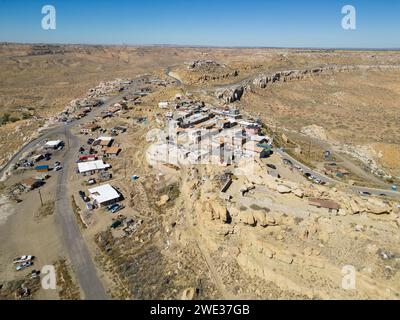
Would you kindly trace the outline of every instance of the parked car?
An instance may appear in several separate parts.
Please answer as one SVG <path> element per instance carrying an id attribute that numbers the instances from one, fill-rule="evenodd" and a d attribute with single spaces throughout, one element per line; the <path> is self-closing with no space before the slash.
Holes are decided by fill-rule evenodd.
<path id="1" fill-rule="evenodd" d="M 93 138 L 89 138 L 87 141 L 87 142 L 88 145 L 92 145 L 93 144 L 95 140 Z"/>
<path id="2" fill-rule="evenodd" d="M 62 170 L 62 166 L 58 165 L 59 166 L 54 167 L 54 171 L 58 171 Z"/>
<path id="3" fill-rule="evenodd" d="M 115 208 L 119 206 L 118 204 L 114 204 L 107 206 L 107 210 L 110 211 L 111 211 Z"/>
<path id="4" fill-rule="evenodd" d="M 21 264 L 16 267 L 16 271 L 20 271 L 25 269 L 33 265 L 33 262 L 32 261 L 29 261 L 25 262 Z"/>
<path id="5" fill-rule="evenodd" d="M 277 167 L 275 165 L 271 164 L 267 164 L 267 168 L 268 167 L 274 170 L 277 170 Z"/>
<path id="6" fill-rule="evenodd" d="M 89 202 L 86 203 L 86 208 L 91 211 L 94 210 L 94 206 Z"/>
<path id="7" fill-rule="evenodd" d="M 118 220 L 116 221 L 111 224 L 111 228 L 116 229 L 123 224 L 122 223 L 120 220 Z"/>
<path id="8" fill-rule="evenodd" d="M 293 165 L 292 161 L 291 161 L 288 159 L 283 159 L 283 163 L 286 165 Z"/>
<path id="9" fill-rule="evenodd" d="M 120 205 L 115 206 L 111 211 L 110 209 L 110 213 L 114 214 L 118 212 L 123 209 L 124 209 L 124 206 Z"/>
<path id="10" fill-rule="evenodd" d="M 25 256 L 18 257 L 14 259 L 13 258 L 13 263 L 16 264 L 18 264 L 34 260 L 35 257 L 31 255 L 23 255 Z"/>
<path id="11" fill-rule="evenodd" d="M 361 196 L 371 196 L 371 193 L 369 192 L 361 191 L 359 192 Z"/>
<path id="12" fill-rule="evenodd" d="M 81 198 L 84 202 L 88 202 L 91 200 L 86 196 L 85 192 L 81 191 L 79 191 L 79 194 Z"/>
<path id="13" fill-rule="evenodd" d="M 60 166 L 62 164 L 58 161 L 57 160 L 54 164 L 54 167 Z"/>
<path id="14" fill-rule="evenodd" d="M 30 273 L 31 279 L 35 279 L 36 278 L 40 275 L 40 271 L 34 270 L 32 270 L 31 275 Z"/>
<path id="15" fill-rule="evenodd" d="M 96 180 L 94 179 L 90 179 L 87 181 L 87 185 L 92 185 L 96 184 Z"/>

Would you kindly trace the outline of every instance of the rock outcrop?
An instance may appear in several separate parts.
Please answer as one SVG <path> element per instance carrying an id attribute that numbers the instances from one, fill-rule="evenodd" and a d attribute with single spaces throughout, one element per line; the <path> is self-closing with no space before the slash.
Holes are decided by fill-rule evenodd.
<path id="1" fill-rule="evenodd" d="M 313 69 L 297 70 L 280 71 L 275 73 L 270 74 L 266 74 L 260 75 L 255 78 L 246 80 L 242 84 L 238 85 L 234 85 L 230 88 L 223 89 L 217 90 L 216 95 L 219 99 L 223 100 L 226 103 L 232 103 L 240 100 L 245 92 L 251 90 L 252 85 L 263 89 L 272 84 L 279 82 L 284 82 L 305 79 L 303 78 L 338 72 L 342 72 L 354 70 L 355 66 L 344 66 L 340 67 L 334 66 L 329 66 L 327 67 L 315 68 Z"/>
<path id="2" fill-rule="evenodd" d="M 236 101 L 240 101 L 240 100 L 245 92 L 245 87 L 243 86 L 237 86 L 239 87 L 227 88 L 229 89 L 218 90 L 216 94 L 217 98 L 222 100 L 226 103 L 232 103 Z"/>

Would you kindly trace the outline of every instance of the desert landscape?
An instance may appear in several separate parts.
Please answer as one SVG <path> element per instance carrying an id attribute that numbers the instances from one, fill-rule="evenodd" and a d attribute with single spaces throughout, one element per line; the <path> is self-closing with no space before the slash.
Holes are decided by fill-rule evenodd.
<path id="1" fill-rule="evenodd" d="M 338 50 L 147 46 L 31 45 L 4 43 L 0 45 L 0 164 L 1 168 L 0 203 L 0 299 L 130 299 L 197 300 L 296 299 L 400 299 L 400 195 L 397 190 L 400 179 L 400 135 L 399 131 L 400 55 L 398 51 Z M 54 265 L 57 277 L 57 288 L 49 291 L 40 286 L 40 277 L 32 273 L 45 265 Z M 12 259 L 25 254 L 34 255 L 33 264 L 17 272 Z M 349 268 L 356 273 L 356 287 L 347 289 L 342 279 Z"/>

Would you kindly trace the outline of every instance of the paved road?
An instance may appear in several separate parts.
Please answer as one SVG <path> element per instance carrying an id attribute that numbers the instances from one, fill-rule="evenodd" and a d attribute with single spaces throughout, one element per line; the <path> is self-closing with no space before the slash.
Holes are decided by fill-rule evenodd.
<path id="1" fill-rule="evenodd" d="M 333 185 L 341 185 L 350 188 L 353 192 L 357 193 L 364 192 L 368 192 L 372 195 L 376 195 L 378 196 L 383 195 L 400 200 L 400 193 L 388 189 L 368 188 L 360 186 L 351 186 L 342 182 L 338 181 L 316 171 L 301 163 L 285 152 L 280 149 L 273 150 L 283 158 L 290 160 L 294 164 L 302 168 L 303 173 L 308 173 L 318 178 L 328 184 Z"/>
<path id="2" fill-rule="evenodd" d="M 59 124 L 42 132 L 38 137 L 31 141 L 26 144 L 14 154 L 10 160 L 0 169 L 0 177 L 3 176 L 12 165 L 16 164 L 23 154 L 29 151 L 36 146 L 45 140 L 57 135 L 64 134 L 69 129 L 80 124 L 85 123 L 92 120 L 101 113 L 104 109 L 117 102 L 120 101 L 123 96 L 127 94 L 125 92 L 109 99 L 101 106 L 94 109 L 88 116 L 78 120 L 76 120 L 66 124 Z M 145 77 L 140 77 L 130 86 L 128 90 L 137 86 L 137 81 Z"/>
<path id="3" fill-rule="evenodd" d="M 165 69 L 165 75 L 166 75 L 176 81 L 176 85 L 178 86 L 182 86 L 183 84 L 181 80 L 181 79 L 175 77 L 170 73 L 172 72 L 171 69 L 175 66 L 172 66 Z"/>
<path id="4" fill-rule="evenodd" d="M 79 139 L 70 132 L 70 128 L 84 122 L 92 121 L 104 109 L 114 104 L 122 98 L 127 92 L 121 94 L 109 99 L 100 107 L 91 112 L 87 117 L 71 123 L 64 126 L 63 130 L 69 142 L 69 148 L 65 157 L 63 170 L 59 176 L 56 192 L 56 197 L 57 221 L 62 231 L 62 236 L 64 245 L 67 250 L 77 279 L 84 294 L 85 300 L 105 300 L 108 298 L 103 285 L 98 277 L 96 269 L 78 224 L 72 208 L 72 200 L 69 195 L 68 190 L 68 181 L 69 177 L 74 171 L 73 165 L 75 164 L 75 160 L 79 152 L 80 143 Z M 135 80 L 128 90 L 134 90 L 142 77 Z"/>
<path id="5" fill-rule="evenodd" d="M 56 221 L 61 230 L 62 239 L 65 247 L 68 252 L 76 278 L 84 294 L 85 300 L 107 300 L 107 295 L 103 285 L 98 277 L 96 269 L 78 224 L 71 205 L 72 200 L 68 192 L 68 180 L 73 168 L 70 168 L 71 164 L 74 164 L 75 155 L 79 148 L 79 140 L 68 130 L 66 134 L 70 142 L 70 148 L 64 160 L 64 166 L 59 176 L 56 191 Z"/>
<path id="6" fill-rule="evenodd" d="M 362 168 L 357 165 L 352 161 L 349 160 L 348 157 L 341 154 L 335 151 L 336 148 L 328 142 L 322 141 L 316 138 L 305 135 L 301 133 L 292 133 L 302 137 L 301 138 L 311 143 L 320 147 L 325 150 L 330 150 L 337 159 L 337 161 L 341 162 L 343 166 L 363 179 L 372 183 L 378 187 L 383 189 L 387 188 L 391 188 L 391 185 L 387 184 L 374 174 L 366 171 Z"/>

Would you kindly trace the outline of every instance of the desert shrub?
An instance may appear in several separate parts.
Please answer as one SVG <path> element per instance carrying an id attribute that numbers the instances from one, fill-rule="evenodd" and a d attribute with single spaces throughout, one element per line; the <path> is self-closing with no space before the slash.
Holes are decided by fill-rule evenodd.
<path id="1" fill-rule="evenodd" d="M 26 112 L 25 111 L 22 115 L 22 119 L 25 120 L 33 118 L 32 117 L 32 115 L 30 113 Z"/>
<path id="2" fill-rule="evenodd" d="M 14 117 L 9 113 L 4 113 L 0 118 L 0 125 L 3 125 L 11 122 L 15 122 L 20 120 L 19 118 L 15 117 Z"/>

